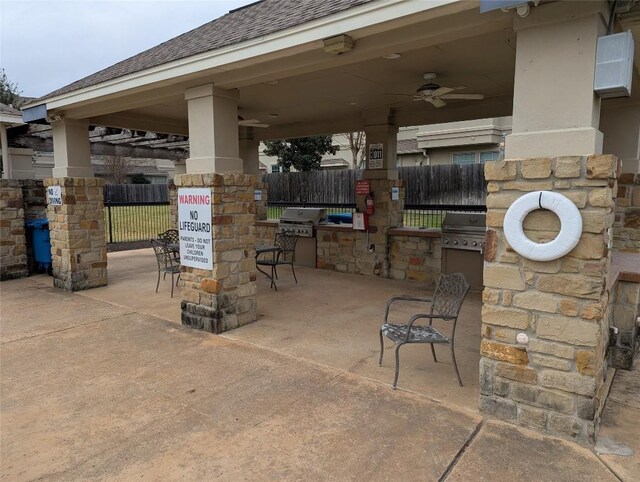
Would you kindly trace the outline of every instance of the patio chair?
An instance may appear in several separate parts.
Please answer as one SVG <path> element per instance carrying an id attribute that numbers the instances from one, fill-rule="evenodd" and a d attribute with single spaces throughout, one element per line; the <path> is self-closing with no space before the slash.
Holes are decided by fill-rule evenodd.
<path id="1" fill-rule="evenodd" d="M 294 235 L 280 233 L 276 233 L 274 242 L 274 246 L 279 249 L 276 251 L 270 251 L 256 256 L 256 264 L 259 270 L 263 272 L 258 266 L 266 266 L 271 268 L 271 285 L 277 292 L 277 287 L 274 280 L 278 280 L 277 267 L 280 265 L 290 265 L 295 282 L 297 283 L 297 279 L 294 266 L 296 245 L 298 240 L 298 236 Z"/>
<path id="2" fill-rule="evenodd" d="M 384 335 L 395 343 L 395 370 L 393 388 L 396 389 L 399 370 L 399 350 L 402 345 L 414 343 L 430 344 L 433 360 L 437 362 L 434 344 L 449 344 L 454 368 L 460 386 L 463 386 L 455 357 L 454 342 L 456 326 L 460 310 L 470 286 L 462 273 L 456 273 L 449 275 L 441 274 L 435 289 L 433 298 L 425 298 L 409 296 L 398 296 L 390 298 L 387 302 L 384 320 L 379 332 L 381 348 L 379 362 L 381 367 L 384 350 Z M 391 305 L 397 301 L 406 301 L 430 303 L 429 312 L 417 314 L 411 317 L 408 324 L 395 324 L 387 322 Z M 452 322 L 451 336 L 447 336 L 434 328 L 432 324 L 434 319 L 438 319 Z M 423 319 L 429 319 L 428 325 L 415 325 L 416 320 Z"/>
<path id="3" fill-rule="evenodd" d="M 151 244 L 154 250 L 156 256 L 158 267 L 158 276 L 156 288 L 156 294 L 158 291 L 161 273 L 164 273 L 163 280 L 167 274 L 171 274 L 171 298 L 173 297 L 174 285 L 174 275 L 178 275 L 175 283 L 176 287 L 180 277 L 180 264 L 176 262 L 173 252 L 166 243 L 158 240 L 151 240 Z"/>
<path id="4" fill-rule="evenodd" d="M 178 230 L 174 229 L 170 229 L 158 234 L 158 240 L 171 245 L 175 246 L 179 245 L 179 234 Z M 173 249 L 172 250 L 173 259 L 179 263 L 180 257 L 179 250 Z"/>

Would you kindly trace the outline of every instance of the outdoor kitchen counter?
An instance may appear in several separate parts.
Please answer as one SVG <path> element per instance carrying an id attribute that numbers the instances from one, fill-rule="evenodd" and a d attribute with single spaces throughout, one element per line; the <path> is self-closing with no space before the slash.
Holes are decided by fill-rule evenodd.
<path id="1" fill-rule="evenodd" d="M 335 231 L 350 232 L 354 231 L 352 224 L 321 224 L 316 227 L 316 231 Z"/>

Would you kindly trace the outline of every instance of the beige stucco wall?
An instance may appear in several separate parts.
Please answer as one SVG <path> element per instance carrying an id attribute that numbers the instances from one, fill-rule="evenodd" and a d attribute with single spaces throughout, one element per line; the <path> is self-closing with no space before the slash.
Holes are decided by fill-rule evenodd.
<path id="1" fill-rule="evenodd" d="M 630 173 L 640 172 L 640 105 L 630 105 L 627 107 L 621 107 L 605 108 L 606 102 L 603 102 L 603 108 L 601 112 L 600 125 L 604 135 L 604 143 L 603 152 L 610 153 L 616 155 L 622 162 L 622 171 Z"/>

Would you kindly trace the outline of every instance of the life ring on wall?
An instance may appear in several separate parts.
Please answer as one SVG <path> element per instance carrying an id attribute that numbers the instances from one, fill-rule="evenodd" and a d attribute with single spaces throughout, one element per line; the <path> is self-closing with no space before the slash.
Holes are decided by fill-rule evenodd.
<path id="1" fill-rule="evenodd" d="M 507 211 L 504 220 L 503 226 L 506 239 L 511 247 L 519 254 L 528 259 L 539 261 L 551 261 L 562 257 L 570 252 L 578 244 L 582 231 L 582 220 L 579 210 L 573 202 L 563 195 L 555 192 L 545 191 L 537 191 L 525 194 L 514 202 Z M 555 239 L 547 243 L 537 243 L 530 240 L 524 233 L 523 224 L 524 220 L 529 213 L 538 209 L 548 209 L 558 216 L 561 226 L 560 231 Z"/>

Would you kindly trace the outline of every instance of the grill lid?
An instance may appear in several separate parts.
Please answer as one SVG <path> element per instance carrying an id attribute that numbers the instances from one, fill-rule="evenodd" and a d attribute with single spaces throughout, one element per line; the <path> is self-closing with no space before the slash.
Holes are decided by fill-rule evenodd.
<path id="1" fill-rule="evenodd" d="M 447 212 L 442 224 L 442 233 L 475 234 L 481 234 L 483 237 L 486 230 L 486 213 L 469 213 Z"/>
<path id="2" fill-rule="evenodd" d="M 280 218 L 280 223 L 290 223 L 311 224 L 315 226 L 322 222 L 326 222 L 326 210 L 323 208 L 293 208 L 286 208 Z"/>

